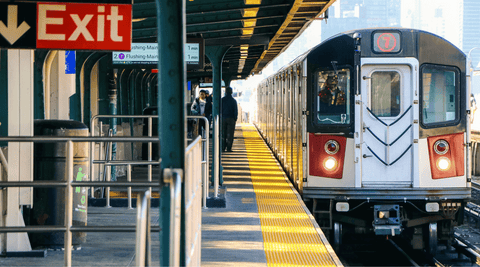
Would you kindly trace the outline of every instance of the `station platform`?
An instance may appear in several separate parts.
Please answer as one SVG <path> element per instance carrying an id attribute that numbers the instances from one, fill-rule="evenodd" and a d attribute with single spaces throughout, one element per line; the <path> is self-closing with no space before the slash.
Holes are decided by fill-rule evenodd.
<path id="1" fill-rule="evenodd" d="M 222 152 L 222 162 L 226 204 L 226 208 L 208 208 L 202 210 L 202 241 L 201 266 L 343 266 L 321 230 L 296 191 L 286 177 L 280 166 L 255 128 L 252 124 L 237 124 L 232 152 Z M 135 266 L 135 233 L 108 233 L 95 232 L 87 234 L 87 242 L 78 247 L 72 253 L 72 266 Z M 88 211 L 88 226 L 106 226 L 135 225 L 136 209 L 129 209 L 125 207 L 114 207 L 110 208 L 89 206 Z M 64 250 L 45 250 L 46 257 L 35 258 L 23 257 L 0 257 L 0 266 L 64 266 Z M 151 237 L 152 266 L 159 266 L 159 257 L 160 245 L 158 233 L 152 232 Z M 151 208 L 151 226 L 159 226 L 159 208 Z"/>
<path id="2" fill-rule="evenodd" d="M 202 213 L 202 266 L 343 266 L 318 225 L 296 191 L 288 180 L 281 167 L 255 128 L 252 124 L 237 124 L 232 152 L 222 152 L 223 179 L 226 190 L 226 208 L 207 208 Z"/>

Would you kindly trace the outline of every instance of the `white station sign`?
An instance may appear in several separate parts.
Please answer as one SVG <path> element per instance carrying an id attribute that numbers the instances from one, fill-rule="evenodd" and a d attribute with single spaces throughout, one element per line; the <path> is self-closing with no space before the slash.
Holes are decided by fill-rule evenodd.
<path id="1" fill-rule="evenodd" d="M 152 65 L 156 66 L 158 62 L 158 43 L 132 43 L 131 50 L 130 52 L 112 52 L 112 61 L 113 65 Z M 185 61 L 187 65 L 194 64 L 198 64 L 201 62 L 200 45 L 199 43 L 186 43 L 184 52 L 185 56 Z"/>

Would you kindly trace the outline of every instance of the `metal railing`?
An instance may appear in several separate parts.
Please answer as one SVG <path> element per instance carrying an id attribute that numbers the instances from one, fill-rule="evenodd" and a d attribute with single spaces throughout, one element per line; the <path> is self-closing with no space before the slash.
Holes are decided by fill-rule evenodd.
<path id="1" fill-rule="evenodd" d="M 206 201 L 208 196 L 209 188 L 209 143 L 210 131 L 209 122 L 207 118 L 203 116 L 187 116 L 187 119 L 195 119 L 204 120 L 205 130 L 202 134 L 202 162 L 201 160 L 202 170 L 203 191 L 202 204 L 203 208 L 206 208 Z M 188 147 L 187 149 L 187 154 L 188 152 Z"/>
<path id="2" fill-rule="evenodd" d="M 49 143 L 66 142 L 66 176 L 64 181 L 49 181 L 15 182 L 11 181 L 5 182 L 0 182 L 0 187 L 31 187 L 40 188 L 65 187 L 65 222 L 63 226 L 59 225 L 43 226 L 20 226 L 0 227 L 0 233 L 30 232 L 31 233 L 56 232 L 65 232 L 64 241 L 64 266 L 71 266 L 72 262 L 71 258 L 72 254 L 72 233 L 77 232 L 135 232 L 138 226 L 72 226 L 73 210 L 73 187 L 90 187 L 94 186 L 103 187 L 114 186 L 133 187 L 145 187 L 158 186 L 158 183 L 150 182 L 110 182 L 78 181 L 73 180 L 74 175 L 73 158 L 73 142 L 106 142 L 110 141 L 115 142 L 160 142 L 155 138 L 121 137 L 123 138 L 113 137 L 106 138 L 104 137 L 43 137 L 0 137 L 0 141 L 15 142 L 28 142 Z M 149 197 L 150 193 L 147 192 L 148 197 L 143 196 L 138 202 L 141 215 L 139 217 L 142 225 L 139 229 L 140 233 L 137 234 L 136 247 L 139 248 L 137 255 L 147 261 L 151 252 L 147 252 L 150 243 L 148 240 L 148 232 L 146 239 L 140 237 L 144 231 L 148 230 L 148 222 L 146 228 L 143 228 L 145 216 L 148 217 L 149 211 L 148 198 L 145 206 L 144 199 Z M 159 232 L 159 226 L 150 228 L 152 232 Z M 176 198 L 173 202 L 180 202 Z M 149 256 L 147 258 L 139 255 Z M 115 164 L 113 161 L 108 164 Z"/>
<path id="3" fill-rule="evenodd" d="M 182 173 L 182 169 L 164 169 L 164 180 L 166 183 L 170 183 L 170 206 L 170 239 L 169 249 L 170 259 L 169 266 L 180 266 L 180 248 L 181 218 L 181 195 Z"/>
<path id="4" fill-rule="evenodd" d="M 201 241 L 202 199 L 202 195 L 205 197 L 204 191 L 206 183 L 205 178 L 200 175 L 202 166 L 200 163 L 202 160 L 202 142 L 200 136 L 187 147 L 185 155 L 184 195 L 185 233 L 185 266 L 201 266 Z"/>
<path id="5" fill-rule="evenodd" d="M 141 267 L 146 266 L 151 266 L 151 239 L 150 235 L 151 229 L 151 218 L 150 207 L 151 191 L 146 191 L 138 194 L 137 203 L 136 243 L 135 251 L 136 259 L 136 265 Z"/>
<path id="6" fill-rule="evenodd" d="M 106 151 L 105 160 L 94 160 L 95 152 L 95 142 L 92 142 L 90 150 L 90 179 L 93 180 L 94 175 L 94 164 L 104 164 L 104 171 L 103 175 L 105 181 L 111 181 L 111 166 L 127 166 L 127 181 L 131 181 L 132 165 L 148 165 L 148 181 L 152 182 L 152 165 L 160 165 L 160 161 L 152 162 L 152 142 L 148 142 L 148 161 L 112 161 L 112 145 L 114 141 L 107 143 L 107 147 Z M 158 119 L 158 115 L 95 115 L 91 121 L 91 136 L 95 136 L 95 128 L 97 120 L 102 119 L 109 119 L 113 118 L 122 119 L 148 119 L 148 137 L 152 137 L 153 127 L 153 117 Z M 106 207 L 110 207 L 110 187 L 105 188 Z M 127 193 L 128 203 L 128 207 L 131 208 L 131 187 L 129 187 Z M 103 125 L 102 121 L 99 121 L 99 134 L 103 136 L 103 131 L 102 127 Z M 94 197 L 94 190 L 92 187 L 91 192 L 92 197 Z M 131 132 L 131 136 L 133 136 L 133 132 Z M 99 158 L 103 158 L 102 154 Z M 102 151 L 100 146 L 99 151 Z M 104 190 L 102 187 L 102 193 Z M 149 189 L 151 192 L 151 187 Z"/>

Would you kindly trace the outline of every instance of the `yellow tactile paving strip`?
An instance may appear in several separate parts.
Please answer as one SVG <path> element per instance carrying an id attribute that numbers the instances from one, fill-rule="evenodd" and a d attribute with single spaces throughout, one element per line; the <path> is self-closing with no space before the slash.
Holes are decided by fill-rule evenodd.
<path id="1" fill-rule="evenodd" d="M 330 245 L 323 242 L 325 238 L 319 229 L 315 227 L 310 216 L 305 212 L 303 204 L 298 199 L 297 194 L 293 191 L 291 186 L 286 180 L 283 172 L 254 127 L 251 125 L 241 124 L 254 190 L 256 196 L 265 250 L 268 266 L 337 266 L 341 264 L 334 252 Z"/>

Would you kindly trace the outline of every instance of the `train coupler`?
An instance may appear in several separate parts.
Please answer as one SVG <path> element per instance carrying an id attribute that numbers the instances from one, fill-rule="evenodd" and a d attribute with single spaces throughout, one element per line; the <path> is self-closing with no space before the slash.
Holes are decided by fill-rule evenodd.
<path id="1" fill-rule="evenodd" d="M 372 224 L 376 235 L 389 235 L 393 236 L 401 234 L 402 228 L 400 217 L 400 209 L 399 205 L 374 205 L 374 220 Z"/>

